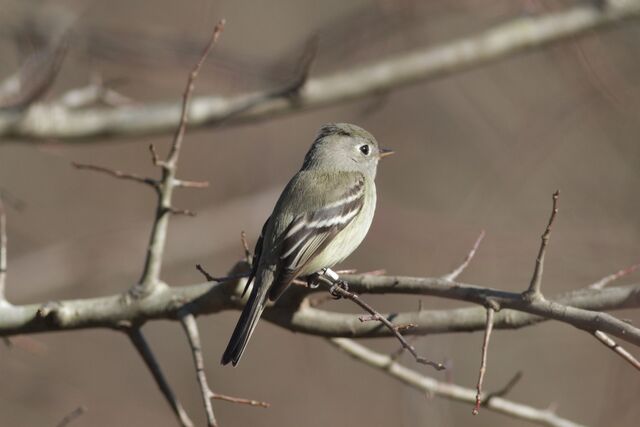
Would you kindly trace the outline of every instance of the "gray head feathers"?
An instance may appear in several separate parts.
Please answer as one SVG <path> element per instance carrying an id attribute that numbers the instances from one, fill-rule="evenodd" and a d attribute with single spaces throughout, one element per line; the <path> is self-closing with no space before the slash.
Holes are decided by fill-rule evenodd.
<path id="1" fill-rule="evenodd" d="M 330 123 L 322 126 L 319 131 L 314 142 L 306 155 L 302 168 L 303 170 L 318 169 L 325 171 L 358 171 L 368 176 L 375 177 L 378 162 L 382 153 L 375 138 L 370 133 L 358 126 L 346 123 Z"/>

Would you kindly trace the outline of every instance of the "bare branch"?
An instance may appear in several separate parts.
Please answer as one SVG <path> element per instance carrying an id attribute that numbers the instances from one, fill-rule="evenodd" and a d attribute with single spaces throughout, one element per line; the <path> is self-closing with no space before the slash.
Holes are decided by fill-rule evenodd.
<path id="1" fill-rule="evenodd" d="M 334 338 L 327 341 L 357 360 L 377 369 L 411 387 L 424 393 L 450 400 L 473 404 L 475 400 L 475 390 L 457 385 L 439 381 L 408 368 L 396 362 L 386 355 L 376 352 L 349 339 L 341 338 Z M 540 409 L 518 403 L 496 396 L 486 402 L 486 409 L 516 418 L 531 421 L 541 425 L 556 427 L 578 427 L 581 425 L 561 417 L 548 410 Z"/>
<path id="2" fill-rule="evenodd" d="M 522 371 L 518 371 L 509 381 L 504 387 L 491 393 L 487 394 L 482 405 L 486 406 L 489 401 L 493 398 L 498 397 L 503 397 L 507 395 L 521 379 L 523 375 Z"/>
<path id="3" fill-rule="evenodd" d="M 152 162 L 154 166 L 165 166 L 165 163 L 161 160 L 160 159 L 155 148 L 155 144 L 150 144 L 148 148 L 152 157 Z"/>
<path id="4" fill-rule="evenodd" d="M 378 62 L 340 71 L 331 75 L 309 79 L 296 93 L 294 103 L 286 91 L 265 91 L 228 97 L 208 96 L 194 99 L 193 108 L 199 112 L 190 119 L 193 127 L 219 124 L 223 119 L 227 125 L 245 123 L 291 113 L 343 103 L 424 81 L 432 80 L 478 67 L 533 50 L 612 26 L 626 20 L 637 19 L 640 15 L 640 0 L 608 1 L 607 7 L 601 8 L 590 2 L 580 2 L 564 10 L 537 16 L 521 16 L 470 36 L 439 45 L 383 59 Z M 41 141 L 53 138 L 60 140 L 82 139 L 147 135 L 174 131 L 180 120 L 178 104 L 159 103 L 107 109 L 68 110 L 56 104 L 40 104 L 23 115 L 0 115 L 0 135 Z"/>
<path id="5" fill-rule="evenodd" d="M 72 300 L 59 300 L 56 305 L 43 312 L 46 303 L 39 303 L 0 308 L 0 337 L 40 332 L 94 328 L 120 328 L 122 324 L 135 324 L 156 319 L 175 320 L 180 309 L 187 304 L 194 315 L 212 314 L 226 310 L 243 308 L 238 297 L 243 290 L 240 281 L 249 267 L 243 262 L 234 267 L 229 283 L 204 283 L 178 287 L 168 287 L 146 298 L 144 304 L 139 304 L 116 295 Z M 561 294 L 543 301 L 531 303 L 523 302 L 518 293 L 511 293 L 433 278 L 417 278 L 397 276 L 370 276 L 348 275 L 342 277 L 349 282 L 352 293 L 427 295 L 483 304 L 485 297 L 496 299 L 503 308 L 494 318 L 494 329 L 513 329 L 533 325 L 549 319 L 580 323 L 585 327 L 601 326 L 595 329 L 610 329 L 631 342 L 639 342 L 632 331 L 618 330 L 607 322 L 609 314 L 590 310 L 602 311 L 640 307 L 640 284 L 622 287 L 608 287 L 602 290 L 581 289 Z M 288 297 L 265 310 L 264 318 L 291 331 L 320 336 L 363 337 L 380 337 L 393 335 L 385 326 L 371 322 L 360 322 L 357 315 L 331 312 L 300 305 L 297 299 L 295 306 Z M 483 306 L 441 310 L 424 310 L 381 315 L 401 324 L 412 323 L 418 325 L 408 333 L 417 335 L 459 332 L 482 331 L 486 325 L 486 314 Z M 288 294 L 310 295 L 318 290 L 296 287 L 289 290 Z"/>
<path id="6" fill-rule="evenodd" d="M 182 427 L 193 427 L 193 423 L 190 419 L 180 402 L 173 392 L 166 379 L 153 353 L 139 328 L 133 328 L 126 331 L 131 341 L 149 369 L 162 393 L 174 412 Z"/>
<path id="7" fill-rule="evenodd" d="M 169 153 L 167 158 L 167 162 L 170 166 L 174 166 L 177 162 L 184 135 L 188 121 L 188 111 L 192 95 L 195 88 L 195 82 L 203 64 L 223 30 L 225 21 L 221 20 L 214 28 L 213 32 L 209 41 L 201 55 L 199 60 L 191 71 L 187 83 L 183 96 L 181 110 L 181 114 L 178 127 Z"/>
<path id="8" fill-rule="evenodd" d="M 197 380 L 200 386 L 203 401 L 207 417 L 207 425 L 210 427 L 217 427 L 217 422 L 215 417 L 210 399 L 213 394 L 208 384 L 204 367 L 204 363 L 202 353 L 198 328 L 195 318 L 191 313 L 185 312 L 180 316 L 180 321 L 185 331 L 190 345 L 196 371 Z"/>
<path id="9" fill-rule="evenodd" d="M 528 290 L 522 296 L 529 300 L 542 298 L 541 287 L 541 283 L 544 264 L 544 257 L 546 252 L 546 248 L 549 240 L 552 226 L 558 211 L 557 205 L 559 197 L 559 190 L 557 190 L 553 195 L 553 205 L 551 214 L 546 228 L 541 237 L 541 243 L 538 255 L 536 261 L 534 271 Z"/>
<path id="10" fill-rule="evenodd" d="M 269 408 L 270 404 L 267 402 L 235 397 L 217 393 L 212 393 L 211 398 L 217 400 L 225 401 L 238 404 L 244 404 L 250 406 L 265 408 Z"/>
<path id="11" fill-rule="evenodd" d="M 198 181 L 184 180 L 180 180 L 176 179 L 175 181 L 174 179 L 174 186 L 178 187 L 191 188 L 206 188 L 210 185 L 208 181 Z"/>
<path id="12" fill-rule="evenodd" d="M 182 215 L 194 217 L 198 214 L 190 210 L 186 209 L 182 209 L 171 207 L 169 209 L 168 207 L 168 212 L 175 215 Z"/>
<path id="13" fill-rule="evenodd" d="M 64 417 L 57 425 L 57 427 L 65 427 L 67 426 L 82 415 L 87 411 L 86 407 L 82 406 L 79 406 L 71 412 Z"/>
<path id="14" fill-rule="evenodd" d="M 211 390 L 208 384 L 205 371 L 199 334 L 197 324 L 194 316 L 185 310 L 180 313 L 180 320 L 183 327 L 188 338 L 193 357 L 197 377 L 200 387 L 204 405 L 206 410 L 208 426 L 213 427 L 217 426 L 211 403 L 211 399 L 221 400 L 239 404 L 267 408 L 270 406 L 268 403 L 250 399 L 240 398 L 216 393 Z"/>
<path id="15" fill-rule="evenodd" d="M 30 55 L 15 75 L 11 76 L 0 84 L 0 110 L 22 110 L 44 96 L 54 82 L 67 51 L 68 41 L 66 36 L 61 36 L 56 44 L 44 48 Z"/>
<path id="16" fill-rule="evenodd" d="M 457 279 L 457 278 L 467 267 L 475 255 L 475 254 L 485 235 L 485 230 L 482 230 L 471 249 L 465 258 L 462 264 L 455 269 L 451 272 L 441 277 L 444 279 L 452 281 Z"/>
<path id="17" fill-rule="evenodd" d="M 522 294 L 503 291 L 496 289 L 488 288 L 431 278 L 415 278 L 403 276 L 376 276 L 346 275 L 342 279 L 348 282 L 352 290 L 358 293 L 383 293 L 429 295 L 471 302 L 481 305 L 496 304 L 500 307 L 524 312 L 537 316 L 560 321 L 590 332 L 600 330 L 640 346 L 640 329 L 618 319 L 606 313 L 583 309 L 573 303 L 569 306 L 559 301 L 540 299 L 530 301 L 522 298 Z M 417 334 L 424 333 L 424 319 L 428 312 L 424 312 L 420 315 L 416 314 L 404 316 L 400 314 L 394 319 L 401 323 L 414 323 L 419 326 L 411 332 Z M 477 315 L 474 315 L 474 330 L 480 329 Z M 430 316 L 435 323 L 440 323 L 438 316 Z M 458 309 L 458 314 L 467 313 L 462 309 Z M 456 323 L 469 323 L 448 319 Z M 514 314 L 509 314 L 508 318 L 513 318 Z M 484 326 L 484 316 L 482 316 L 482 326 Z M 346 333 L 340 336 L 353 336 Z M 583 290 L 578 293 L 587 292 Z"/>
<path id="18" fill-rule="evenodd" d="M 205 278 L 209 282 L 218 282 L 216 283 L 232 281 L 248 277 L 249 275 L 248 273 L 238 274 L 221 277 L 214 277 L 204 269 L 201 264 L 196 264 L 196 268 Z"/>
<path id="19" fill-rule="evenodd" d="M 364 301 L 357 295 L 348 291 L 345 283 L 340 281 L 338 275 L 330 269 L 326 269 L 325 275 L 321 278 L 327 278 L 332 284 L 330 292 L 332 295 L 342 297 L 351 300 L 366 311 L 371 314 L 373 320 L 377 320 L 387 327 L 398 340 L 405 349 L 410 352 L 417 362 L 431 366 L 438 370 L 446 369 L 442 363 L 431 361 L 418 354 L 414 346 L 410 344 L 402 334 L 400 330 L 400 326 L 392 324 L 388 319 Z M 360 321 L 364 321 L 361 317 Z"/>
<path id="20" fill-rule="evenodd" d="M 478 414 L 481 403 L 482 388 L 486 369 L 488 349 L 490 339 L 493 327 L 493 322 L 495 310 L 491 307 L 486 307 L 486 327 L 483 341 L 482 350 L 481 362 L 476 390 L 475 406 L 472 412 L 474 416 Z"/>
<path id="21" fill-rule="evenodd" d="M 389 354 L 389 357 L 394 361 L 398 360 L 406 350 L 406 348 L 405 347 L 401 345 L 398 349 L 393 352 Z M 415 340 L 419 337 L 417 336 L 409 336 L 411 337 L 407 338 L 408 342 L 411 343 L 415 342 Z M 446 367 L 444 368 L 447 369 L 446 361 L 442 364 Z"/>
<path id="22" fill-rule="evenodd" d="M 224 19 L 215 26 L 210 39 L 198 61 L 191 71 L 184 91 L 179 124 L 176 131 L 166 160 L 160 161 L 152 144 L 150 148 L 154 164 L 162 167 L 162 177 L 159 184 L 160 188 L 155 218 L 151 234 L 142 275 L 138 283 L 132 287 L 131 291 L 132 296 L 145 296 L 161 287 L 160 274 L 165 246 L 170 214 L 177 214 L 194 215 L 191 211 L 172 208 L 172 199 L 173 191 L 176 186 L 176 180 L 177 164 L 186 129 L 191 98 L 200 69 L 224 28 Z"/>
<path id="23" fill-rule="evenodd" d="M 606 346 L 621 356 L 625 360 L 638 370 L 640 370 L 640 362 L 631 354 L 625 349 L 619 345 L 607 335 L 601 331 L 595 331 L 594 334 L 595 337 Z"/>
<path id="24" fill-rule="evenodd" d="M 590 285 L 589 288 L 594 289 L 601 289 L 615 281 L 628 275 L 629 275 L 635 271 L 640 267 L 640 262 L 635 264 L 611 274 L 604 277 L 598 281 Z"/>
<path id="25" fill-rule="evenodd" d="M 72 162 L 72 164 L 76 169 L 83 170 L 89 170 L 107 174 L 113 177 L 120 179 L 128 180 L 148 185 L 157 190 L 159 190 L 159 182 L 153 178 L 145 177 L 139 175 L 105 167 L 95 165 Z"/>

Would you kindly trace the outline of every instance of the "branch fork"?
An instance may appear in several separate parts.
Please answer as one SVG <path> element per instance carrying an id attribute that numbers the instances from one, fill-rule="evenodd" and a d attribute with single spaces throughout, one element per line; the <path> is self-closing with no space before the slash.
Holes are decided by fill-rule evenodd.
<path id="1" fill-rule="evenodd" d="M 402 327 L 394 324 L 354 293 L 348 291 L 348 287 L 344 281 L 340 280 L 339 275 L 330 269 L 325 269 L 322 275 L 319 276 L 319 280 L 325 280 L 330 286 L 330 291 L 332 295 L 348 299 L 352 301 L 370 314 L 369 319 L 380 321 L 385 327 L 389 329 L 392 333 L 400 342 L 403 348 L 410 352 L 414 358 L 418 363 L 425 364 L 431 366 L 437 370 L 445 370 L 445 364 L 431 361 L 424 357 L 419 355 L 413 345 L 408 342 L 401 332 Z M 364 321 L 361 317 L 361 321 Z"/>

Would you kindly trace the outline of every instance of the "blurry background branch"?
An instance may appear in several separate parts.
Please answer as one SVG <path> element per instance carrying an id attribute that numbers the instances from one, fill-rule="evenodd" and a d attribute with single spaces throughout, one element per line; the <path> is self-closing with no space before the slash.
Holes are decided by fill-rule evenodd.
<path id="1" fill-rule="evenodd" d="M 335 338 L 328 340 L 331 344 L 356 360 L 381 371 L 391 377 L 396 379 L 413 388 L 427 394 L 427 397 L 437 397 L 465 403 L 472 404 L 476 401 L 475 390 L 450 383 L 440 381 L 408 368 L 398 363 L 390 356 L 376 352 L 350 339 L 342 338 Z M 539 409 L 511 401 L 501 396 L 495 394 L 484 401 L 483 406 L 490 410 L 510 416 L 514 418 L 527 420 L 542 425 L 554 427 L 580 427 L 581 425 L 559 416 L 549 409 Z"/>
<path id="2" fill-rule="evenodd" d="M 17 47 L 24 59 L 16 73 L 8 77 L 0 83 L 0 114 L 20 115 L 33 103 L 41 99 L 51 87 L 55 81 L 66 54 L 71 36 L 70 31 L 75 19 L 72 13 L 62 8 L 49 9 L 49 20 L 46 34 L 37 32 L 43 24 L 38 24 L 29 19 L 24 22 L 15 35 Z"/>
<path id="3" fill-rule="evenodd" d="M 191 126 L 209 126 L 222 123 L 231 124 L 258 120 L 304 110 L 337 104 L 389 91 L 402 86 L 459 72 L 520 53 L 539 48 L 640 16 L 640 0 L 611 0 L 603 2 L 582 1 L 563 11 L 536 16 L 522 16 L 474 35 L 440 45 L 384 59 L 379 62 L 344 70 L 322 77 L 309 78 L 304 84 L 293 84 L 293 89 L 255 92 L 227 97 L 209 96 L 194 98 L 188 115 Z M 24 112 L 7 112 L 0 114 L 0 135 L 7 139 L 26 139 L 34 141 L 52 139 L 63 141 L 147 135 L 172 132 L 180 121 L 180 103 L 141 104 L 104 108 L 69 109 L 62 102 L 37 102 Z M 293 83 L 302 83 L 298 76 Z"/>

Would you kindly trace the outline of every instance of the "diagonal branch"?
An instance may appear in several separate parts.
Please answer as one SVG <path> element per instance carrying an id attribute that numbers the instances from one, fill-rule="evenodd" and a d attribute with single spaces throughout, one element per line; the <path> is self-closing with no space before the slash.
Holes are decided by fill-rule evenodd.
<path id="1" fill-rule="evenodd" d="M 59 36 L 59 40 L 51 45 L 44 47 L 28 56 L 26 60 L 17 73 L 0 83 L 0 111 L 5 110 L 21 111 L 43 97 L 52 86 L 60 69 L 68 48 L 68 35 Z"/>
<path id="2" fill-rule="evenodd" d="M 431 80 L 473 69 L 517 55 L 620 24 L 626 20 L 634 20 L 640 18 L 640 0 L 607 1 L 606 7 L 598 7 L 596 2 L 579 2 L 564 10 L 536 16 L 520 16 L 472 35 L 438 45 L 383 59 L 377 62 L 339 71 L 330 75 L 309 79 L 297 92 L 294 103 L 286 92 L 280 92 L 280 96 L 273 96 L 273 91 L 254 92 L 228 97 L 210 96 L 193 99 L 199 115 L 190 121 L 193 127 L 217 125 L 223 119 L 227 125 L 253 122 L 276 116 L 339 104 L 396 89 L 408 85 Z M 180 122 L 179 105 L 163 103 L 125 106 L 111 109 L 89 109 L 74 111 L 55 104 L 40 104 L 23 115 L 0 114 L 0 136 L 45 141 L 52 138 L 62 141 L 99 139 L 98 138 L 148 135 L 172 132 Z"/>
<path id="3" fill-rule="evenodd" d="M 186 87 L 183 96 L 181 108 L 181 114 L 178 126 L 166 161 L 167 167 L 175 169 L 179 156 L 179 154 L 188 121 L 188 113 L 193 92 L 195 88 L 195 83 L 201 68 L 223 30 L 226 21 L 222 20 L 215 27 L 209 41 L 202 53 L 198 61 L 191 71 L 188 78 Z"/>
<path id="4" fill-rule="evenodd" d="M 332 284 L 330 292 L 333 295 L 351 300 L 366 311 L 371 314 L 371 320 L 375 320 L 380 322 L 391 331 L 394 336 L 399 340 L 403 348 L 410 352 L 414 359 L 419 363 L 431 366 L 438 370 L 442 370 L 446 367 L 441 363 L 433 362 L 418 354 L 414 346 L 408 342 L 401 332 L 401 326 L 392 324 L 389 319 L 381 314 L 367 303 L 361 299 L 358 295 L 348 291 L 345 282 L 341 282 L 338 275 L 330 269 L 325 269 L 325 275 L 320 278 L 327 280 Z M 365 321 L 361 316 L 360 321 Z M 408 323 L 407 325 L 415 326 L 412 324 Z"/>
<path id="5" fill-rule="evenodd" d="M 207 417 L 207 425 L 210 427 L 216 427 L 217 423 L 213 411 L 211 399 L 222 400 L 234 403 L 245 404 L 252 406 L 268 408 L 270 403 L 249 399 L 234 397 L 213 392 L 210 388 L 206 376 L 198 327 L 194 316 L 187 311 L 183 310 L 179 314 L 180 321 L 187 336 L 193 357 L 197 378 L 199 383 Z"/>
<path id="6" fill-rule="evenodd" d="M 81 416 L 87 411 L 86 407 L 82 406 L 79 406 L 69 413 L 58 423 L 56 427 L 65 427 L 72 423 L 75 420 Z"/>
<path id="7" fill-rule="evenodd" d="M 89 164 L 85 164 L 76 162 L 72 162 L 72 166 L 80 170 L 89 170 L 98 172 L 106 174 L 116 178 L 121 179 L 128 180 L 145 184 L 150 186 L 159 192 L 159 182 L 153 178 L 145 177 L 139 175 L 105 167 Z"/>
<path id="8" fill-rule="evenodd" d="M 131 328 L 127 333 L 132 343 L 144 361 L 165 398 L 171 407 L 176 416 L 183 427 L 193 427 L 193 423 L 190 419 L 180 402 L 173 392 L 164 375 L 151 349 L 139 328 Z"/>
<path id="9" fill-rule="evenodd" d="M 518 371 L 509 381 L 505 386 L 500 389 L 487 394 L 482 405 L 486 407 L 488 402 L 492 399 L 496 397 L 503 397 L 507 395 L 515 386 L 521 379 L 523 375 L 522 371 Z"/>
<path id="10" fill-rule="evenodd" d="M 606 346 L 618 354 L 626 361 L 639 371 L 640 369 L 640 362 L 631 354 L 625 349 L 619 345 L 612 339 L 604 333 L 598 330 L 594 332 L 594 336 L 601 342 Z"/>
<path id="11" fill-rule="evenodd" d="M 481 362 L 476 390 L 475 406 L 472 412 L 474 416 L 479 413 L 479 409 L 481 405 L 482 390 L 485 373 L 486 372 L 487 358 L 489 342 L 493 328 L 493 324 L 495 311 L 493 307 L 488 306 L 486 309 L 486 327 L 483 341 L 482 350 Z"/>
<path id="12" fill-rule="evenodd" d="M 471 261 L 475 255 L 482 241 L 485 236 L 485 230 L 482 230 L 471 249 L 463 261 L 458 267 L 451 272 L 443 276 L 442 275 L 442 279 L 452 281 L 456 280 L 468 266 Z"/>
<path id="13" fill-rule="evenodd" d="M 376 352 L 349 339 L 341 338 L 333 338 L 328 342 L 353 358 L 379 370 L 405 384 L 424 393 L 450 400 L 473 404 L 475 400 L 475 390 L 446 382 L 442 382 L 406 367 L 396 362 L 386 355 Z M 489 410 L 515 418 L 534 422 L 540 425 L 555 427 L 580 427 L 581 425 L 564 418 L 560 417 L 549 410 L 539 409 L 527 405 L 514 402 L 499 396 L 495 396 L 485 403 L 485 407 Z"/>
<path id="14" fill-rule="evenodd" d="M 557 204 L 559 197 L 559 190 L 557 190 L 553 195 L 553 205 L 551 214 L 546 228 L 541 237 L 541 243 L 535 265 L 534 271 L 528 290 L 523 293 L 523 297 L 528 300 L 538 299 L 542 299 L 541 287 L 541 283 L 544 264 L 544 259 L 551 232 L 551 229 L 558 212 Z"/>
<path id="15" fill-rule="evenodd" d="M 180 321 L 187 336 L 191 350 L 195 366 L 197 379 L 200 386 L 203 401 L 207 417 L 207 425 L 210 427 L 217 427 L 217 423 L 211 402 L 211 398 L 213 394 L 208 384 L 205 371 L 198 328 L 195 318 L 190 312 L 183 312 L 180 317 Z"/>
<path id="16" fill-rule="evenodd" d="M 179 125 L 175 133 L 167 159 L 160 161 L 152 145 L 150 148 L 154 163 L 162 168 L 162 176 L 159 182 L 159 193 L 156 214 L 149 242 L 145 262 L 140 280 L 132 289 L 132 296 L 145 296 L 160 288 L 160 274 L 165 246 L 170 214 L 178 212 L 172 205 L 172 198 L 174 187 L 179 186 L 180 181 L 176 179 L 177 164 L 186 129 L 191 98 L 195 87 L 195 82 L 203 63 L 218 39 L 224 27 L 224 19 L 215 26 L 210 39 L 199 60 L 190 72 L 183 95 Z M 189 211 L 179 211 L 184 214 Z"/>
<path id="17" fill-rule="evenodd" d="M 613 282 L 633 273 L 635 271 L 640 267 L 640 262 L 635 264 L 611 274 L 604 277 L 598 281 L 594 283 L 589 286 L 590 289 L 602 289 Z"/>

